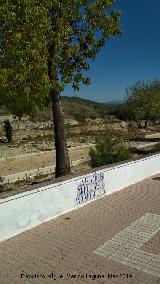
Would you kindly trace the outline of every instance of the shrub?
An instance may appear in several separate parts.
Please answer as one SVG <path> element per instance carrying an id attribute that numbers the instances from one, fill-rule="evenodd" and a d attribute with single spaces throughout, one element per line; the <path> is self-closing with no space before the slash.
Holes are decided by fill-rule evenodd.
<path id="1" fill-rule="evenodd" d="M 12 140 L 12 127 L 10 122 L 8 118 L 7 120 L 4 121 L 4 126 L 6 138 L 7 138 L 9 144 Z"/>
<path id="2" fill-rule="evenodd" d="M 160 143 L 157 143 L 154 148 L 155 151 L 160 151 Z"/>
<path id="3" fill-rule="evenodd" d="M 85 111 L 81 112 L 76 112 L 73 114 L 74 118 L 76 121 L 84 123 L 86 120 L 87 116 Z"/>
<path id="4" fill-rule="evenodd" d="M 143 138 L 145 136 L 145 132 L 135 126 L 131 124 L 128 125 L 127 134 L 127 138 L 131 140 L 134 139 L 139 138 Z"/>
<path id="5" fill-rule="evenodd" d="M 96 167 L 114 163 L 117 162 L 129 159 L 132 155 L 126 147 L 123 141 L 123 137 L 118 133 L 120 132 L 110 131 L 106 131 L 108 132 L 101 136 L 96 138 L 96 142 L 95 151 L 92 147 L 89 152 L 90 158 L 90 163 L 92 167 Z"/>
<path id="6" fill-rule="evenodd" d="M 30 114 L 29 119 L 32 122 L 42 122 L 51 121 L 52 119 L 52 112 L 50 108 L 50 107 L 42 109 L 36 108 L 36 110 L 32 113 Z"/>

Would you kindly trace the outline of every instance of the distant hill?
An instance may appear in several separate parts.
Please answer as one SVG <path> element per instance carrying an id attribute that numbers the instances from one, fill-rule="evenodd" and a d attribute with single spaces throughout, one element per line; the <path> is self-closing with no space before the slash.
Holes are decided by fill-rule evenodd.
<path id="1" fill-rule="evenodd" d="M 64 96 L 60 97 L 62 98 L 62 100 L 74 101 L 78 103 L 82 103 L 90 105 L 94 105 L 95 107 L 95 105 L 104 106 L 102 107 L 107 106 L 114 106 L 124 104 L 124 100 L 115 100 L 103 103 L 102 101 L 102 103 L 93 101 L 91 100 L 85 99 L 75 96 L 70 97 Z"/>
<path id="2" fill-rule="evenodd" d="M 82 121 L 86 119 L 87 118 L 95 119 L 96 118 L 105 116 L 107 114 L 107 110 L 106 106 L 102 103 L 99 103 L 94 101 L 83 99 L 79 97 L 69 97 L 63 96 L 62 99 L 62 107 L 64 114 L 65 117 L 68 118 L 74 118 L 79 121 Z"/>
<path id="3" fill-rule="evenodd" d="M 124 104 L 124 100 L 117 100 L 113 101 L 110 101 L 102 104 L 104 104 L 104 105 L 109 107 L 114 106 L 120 105 Z"/>
<path id="4" fill-rule="evenodd" d="M 106 106 L 102 103 L 95 102 L 90 100 L 86 100 L 79 97 L 70 97 L 62 96 L 61 98 L 62 104 L 62 108 L 63 114 L 65 119 L 74 119 L 78 121 L 83 123 L 86 119 L 93 119 L 102 118 L 108 115 L 108 110 Z M 43 121 L 52 120 L 52 112 L 50 108 L 47 108 L 43 110 L 37 109 L 37 111 L 32 115 L 34 116 L 30 116 L 30 119 L 34 121 Z"/>
<path id="5" fill-rule="evenodd" d="M 124 102 L 120 101 L 114 101 L 105 103 L 101 103 L 90 100 L 80 98 L 75 96 L 73 97 L 61 96 L 62 102 L 62 107 L 63 113 L 65 118 L 70 119 L 75 119 L 80 122 L 84 121 L 88 118 L 92 119 L 101 118 L 105 117 L 105 116 L 113 113 L 114 116 L 114 109 L 112 112 L 112 107 L 113 109 L 116 107 L 120 106 Z M 50 108 L 43 110 L 37 109 L 37 111 L 32 115 L 29 117 L 34 121 L 41 121 L 52 120 L 52 113 Z M 9 111 L 1 109 L 0 111 L 0 115 L 7 115 Z"/>
<path id="6" fill-rule="evenodd" d="M 68 96 L 63 96 L 61 97 L 62 101 L 67 101 L 80 103 L 90 105 L 95 105 L 93 106 L 98 105 L 103 105 L 103 103 L 96 102 L 91 100 L 84 99 L 76 96 L 66 97 Z"/>

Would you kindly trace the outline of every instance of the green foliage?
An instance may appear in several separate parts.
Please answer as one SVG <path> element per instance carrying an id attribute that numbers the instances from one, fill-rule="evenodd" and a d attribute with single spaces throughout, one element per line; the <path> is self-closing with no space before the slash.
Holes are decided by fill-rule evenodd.
<path id="1" fill-rule="evenodd" d="M 133 120 L 134 118 L 132 112 L 130 110 L 128 105 L 124 103 L 124 104 L 117 105 L 113 106 L 108 109 L 108 114 L 111 115 L 112 115 L 121 120 Z"/>
<path id="2" fill-rule="evenodd" d="M 154 147 L 155 151 L 160 151 L 160 143 L 157 143 Z"/>
<path id="3" fill-rule="evenodd" d="M 4 128 L 6 137 L 8 141 L 9 144 L 12 140 L 12 127 L 10 122 L 8 118 L 7 120 L 4 121 Z"/>
<path id="4" fill-rule="evenodd" d="M 108 111 L 106 107 L 100 104 L 94 106 L 95 112 L 96 113 L 103 119 L 107 116 L 108 116 Z"/>
<path id="5" fill-rule="evenodd" d="M 128 150 L 124 144 L 123 139 L 123 138 L 119 132 L 112 131 L 108 131 L 103 135 L 101 136 L 96 138 L 96 142 L 95 151 L 92 147 L 89 152 L 90 158 L 90 162 L 92 167 L 96 167 L 114 163 L 117 162 L 129 159 L 131 157 L 131 153 Z"/>
<path id="6" fill-rule="evenodd" d="M 0 19 L 0 35 L 1 39 L 0 60 L 1 65 L 0 78 L 0 105 L 4 105 L 17 117 L 21 118 L 24 113 L 31 113 L 35 105 L 41 105 L 45 95 L 48 95 L 49 87 L 48 89 L 47 55 L 45 51 L 46 47 L 46 40 L 44 35 L 44 31 L 47 27 L 47 15 L 44 6 L 38 1 L 34 1 L 30 0 L 26 1 L 9 1 L 1 0 Z"/>
<path id="7" fill-rule="evenodd" d="M 112 7 L 114 0 L 71 0 L 39 0 L 35 1 L 31 0 L 18 1 L 8 0 L 1 0 L 0 19 L 0 61 L 1 65 L 0 78 L 0 106 L 4 105 L 15 115 L 21 118 L 23 114 L 31 114 L 37 105 L 40 108 L 49 103 L 50 99 L 49 92 L 53 90 L 59 93 L 62 92 L 67 84 L 71 83 L 74 90 L 78 90 L 81 83 L 88 85 L 90 82 L 90 78 L 86 77 L 86 72 L 89 68 L 90 61 L 95 59 L 96 55 L 104 45 L 106 41 L 115 36 L 120 35 L 119 20 L 121 14 L 117 11 L 109 12 L 107 9 Z"/>
<path id="8" fill-rule="evenodd" d="M 127 88 L 127 93 L 126 104 L 128 108 L 129 109 L 133 119 L 138 122 L 142 120 L 146 120 L 145 126 L 147 126 L 147 122 L 151 120 L 153 121 L 160 117 L 160 82 L 159 80 L 156 80 L 152 81 L 146 81 L 148 82 L 143 81 L 139 81 Z"/>

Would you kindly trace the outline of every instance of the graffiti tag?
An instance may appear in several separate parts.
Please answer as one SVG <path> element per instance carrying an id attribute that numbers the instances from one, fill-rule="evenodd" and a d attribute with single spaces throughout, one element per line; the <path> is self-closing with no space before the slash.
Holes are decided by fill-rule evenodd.
<path id="1" fill-rule="evenodd" d="M 82 180 L 78 186 L 77 189 L 77 195 L 76 200 L 77 204 L 81 204 L 93 199 L 104 194 L 105 192 L 104 174 L 100 172 L 101 173 L 95 173 L 84 178 Z"/>

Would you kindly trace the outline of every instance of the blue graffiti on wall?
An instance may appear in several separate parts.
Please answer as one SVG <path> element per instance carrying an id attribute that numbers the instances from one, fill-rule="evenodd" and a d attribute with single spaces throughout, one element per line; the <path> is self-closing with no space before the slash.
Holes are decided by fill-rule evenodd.
<path id="1" fill-rule="evenodd" d="M 99 196 L 103 195 L 105 192 L 104 174 L 100 172 L 101 173 L 95 173 L 91 175 L 84 177 L 78 186 L 77 191 L 77 195 L 76 200 L 77 204 L 81 204 L 86 202 Z"/>

